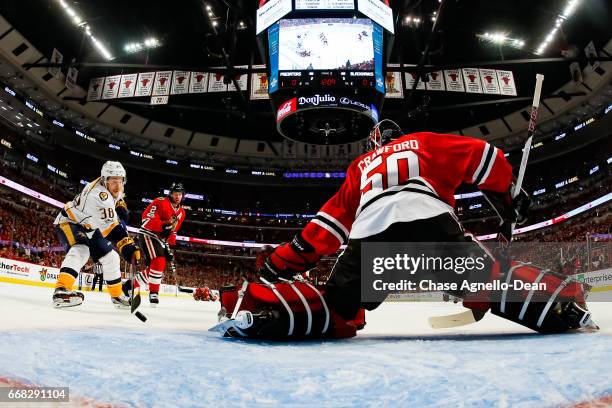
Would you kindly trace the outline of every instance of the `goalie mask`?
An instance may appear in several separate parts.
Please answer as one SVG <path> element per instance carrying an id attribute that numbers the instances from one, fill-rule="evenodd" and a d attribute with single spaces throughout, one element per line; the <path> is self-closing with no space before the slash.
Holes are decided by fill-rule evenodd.
<path id="1" fill-rule="evenodd" d="M 398 138 L 404 134 L 398 124 L 391 120 L 387 119 L 383 119 L 383 120 L 377 123 L 371 131 L 368 137 L 367 142 L 367 147 L 368 151 L 373 150 L 386 144 Z"/>

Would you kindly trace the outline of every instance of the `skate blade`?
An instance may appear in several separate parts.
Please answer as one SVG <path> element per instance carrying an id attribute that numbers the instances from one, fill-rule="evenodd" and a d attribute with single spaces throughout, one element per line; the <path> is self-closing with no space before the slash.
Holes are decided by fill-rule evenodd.
<path id="1" fill-rule="evenodd" d="M 150 303 L 150 307 L 153 308 L 157 308 L 158 304 L 154 303 Z"/>
<path id="2" fill-rule="evenodd" d="M 123 310 L 130 310 L 130 305 L 117 304 L 113 303 L 113 304 L 116 309 Z"/>
<path id="3" fill-rule="evenodd" d="M 66 302 L 67 301 L 59 300 L 53 301 L 53 304 L 54 308 L 66 308 L 78 306 L 82 304 L 83 302 L 80 298 L 76 298 L 80 300 L 75 302 L 70 301 Z"/>

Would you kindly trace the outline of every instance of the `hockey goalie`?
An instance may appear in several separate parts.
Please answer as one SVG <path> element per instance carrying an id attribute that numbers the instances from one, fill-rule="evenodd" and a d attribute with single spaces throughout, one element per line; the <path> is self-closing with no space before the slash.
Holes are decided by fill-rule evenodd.
<path id="1" fill-rule="evenodd" d="M 513 180 L 512 169 L 501 150 L 482 140 L 461 136 L 423 132 L 404 135 L 395 123 L 386 119 L 375 126 L 368 139 L 368 152 L 355 159 L 348 168 L 345 181 L 336 194 L 327 201 L 313 219 L 289 242 L 264 252 L 257 268 L 260 283 L 244 283 L 242 287 L 221 291 L 220 323 L 213 328 L 227 336 L 277 339 L 319 337 L 323 336 L 335 338 L 351 337 L 366 324 L 364 310 L 372 310 L 381 304 L 361 301 L 361 271 L 360 267 L 362 244 L 377 242 L 421 242 L 466 243 L 476 254 L 486 250 L 463 229 L 454 213 L 454 192 L 461 183 L 476 185 L 491 203 L 503 221 L 500 225 L 500 235 L 510 242 L 513 224 L 525 221 L 530 198 L 523 192 L 512 199 Z M 541 333 L 552 333 L 595 328 L 586 305 L 583 285 L 572 278 L 527 264 L 502 262 L 489 255 L 486 271 L 488 279 L 518 279 L 528 283 L 547 282 L 546 290 L 512 292 L 513 302 L 488 297 L 482 292 L 476 300 L 467 294 L 452 292 L 452 296 L 462 298 L 464 306 L 481 315 L 488 311 Z M 324 287 L 315 287 L 301 276 L 315 266 L 321 257 L 336 253 L 343 243 L 347 246 L 339 257 Z"/>

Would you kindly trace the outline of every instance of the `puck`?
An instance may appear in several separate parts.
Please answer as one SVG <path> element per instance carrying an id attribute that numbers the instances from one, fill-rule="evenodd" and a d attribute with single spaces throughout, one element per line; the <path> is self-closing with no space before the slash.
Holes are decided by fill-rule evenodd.
<path id="1" fill-rule="evenodd" d="M 141 313 L 142 312 L 136 311 L 135 314 L 136 317 L 143 322 L 146 322 L 147 319 L 146 316 Z"/>

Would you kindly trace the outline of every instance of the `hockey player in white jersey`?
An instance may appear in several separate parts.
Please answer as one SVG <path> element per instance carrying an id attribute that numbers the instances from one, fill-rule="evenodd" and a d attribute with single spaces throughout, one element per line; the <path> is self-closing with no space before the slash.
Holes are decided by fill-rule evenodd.
<path id="1" fill-rule="evenodd" d="M 54 221 L 56 231 L 62 243 L 67 249 L 67 253 L 62 263 L 53 297 L 54 307 L 67 307 L 80 305 L 84 299 L 83 294 L 72 290 L 73 285 L 81 269 L 90 257 L 101 264 L 104 278 L 113 303 L 120 308 L 130 308 L 129 299 L 122 292 L 120 261 L 119 255 L 113 248 L 113 244 L 127 262 L 136 263 L 140 262 L 140 250 L 128 234 L 126 228 L 120 221 L 116 212 L 116 205 L 123 199 L 126 172 L 120 162 L 108 161 L 102 167 L 100 177 L 86 185 L 82 192 L 65 205 Z"/>

